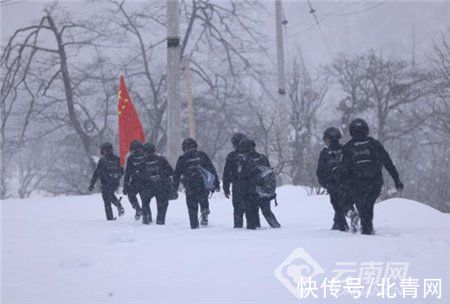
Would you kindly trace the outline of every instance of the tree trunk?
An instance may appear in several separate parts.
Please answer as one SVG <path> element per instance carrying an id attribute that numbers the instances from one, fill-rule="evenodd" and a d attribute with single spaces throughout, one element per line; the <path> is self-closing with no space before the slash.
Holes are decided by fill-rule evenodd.
<path id="1" fill-rule="evenodd" d="M 58 47 L 58 54 L 60 58 L 60 62 L 62 77 L 66 98 L 66 102 L 68 111 L 68 115 L 73 128 L 74 128 L 80 139 L 91 167 L 95 170 L 96 164 L 91 156 L 90 145 L 90 138 L 84 131 L 81 124 L 78 119 L 76 115 L 69 72 L 68 67 L 67 58 L 61 34 L 58 30 L 51 15 L 47 15 L 47 19 L 56 39 Z"/>

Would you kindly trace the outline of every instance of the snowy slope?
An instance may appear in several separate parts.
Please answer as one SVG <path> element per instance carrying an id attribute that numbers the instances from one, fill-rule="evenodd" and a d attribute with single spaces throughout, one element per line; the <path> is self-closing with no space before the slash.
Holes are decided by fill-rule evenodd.
<path id="1" fill-rule="evenodd" d="M 279 207 L 273 209 L 282 226 L 281 230 L 270 229 L 262 218 L 263 227 L 260 231 L 232 230 L 232 202 L 217 194 L 211 201 L 210 227 L 192 231 L 189 227 L 184 197 L 170 204 L 166 226 L 146 226 L 134 221 L 131 207 L 125 201 L 126 215 L 115 222 L 105 222 L 100 195 L 2 201 L 2 303 L 133 303 L 137 302 L 206 303 L 248 302 L 265 303 L 296 302 L 300 301 L 274 276 L 275 269 L 298 247 L 302 248 L 330 275 L 337 263 L 346 261 L 359 264 L 372 261 L 381 262 L 384 268 L 388 262 L 409 262 L 408 277 L 420 279 L 431 278 L 442 278 L 442 299 L 429 298 L 423 299 L 421 290 L 417 302 L 449 303 L 450 299 L 450 217 L 419 203 L 401 199 L 392 199 L 375 205 L 375 227 L 378 235 L 370 236 L 330 231 L 332 212 L 327 196 L 309 196 L 299 187 L 286 186 L 279 189 Z M 368 297 L 367 303 L 380 303 L 393 301 Z M 410 303 L 414 301 L 397 297 L 394 302 Z M 348 297 L 337 300 L 348 303 Z M 322 299 L 318 301 L 330 303 L 334 301 Z M 152 201 L 152 211 L 156 207 Z"/>

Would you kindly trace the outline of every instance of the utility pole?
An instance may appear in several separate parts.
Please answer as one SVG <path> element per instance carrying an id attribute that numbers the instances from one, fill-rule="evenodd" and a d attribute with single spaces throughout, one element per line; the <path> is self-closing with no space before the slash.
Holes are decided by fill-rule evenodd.
<path id="1" fill-rule="evenodd" d="M 413 69 L 415 69 L 416 65 L 416 37 L 415 24 L 413 24 L 412 33 L 412 57 L 411 64 Z"/>
<path id="2" fill-rule="evenodd" d="M 188 107 L 189 121 L 189 136 L 194 139 L 196 138 L 196 128 L 194 112 L 193 106 L 192 85 L 192 79 L 189 64 L 189 59 L 185 57 L 184 62 L 184 72 L 185 84 L 187 103 Z"/>
<path id="3" fill-rule="evenodd" d="M 282 13 L 281 0 L 275 0 L 276 29 L 277 58 L 278 91 L 279 102 L 278 105 L 278 129 L 280 130 L 281 142 L 281 149 L 285 157 L 288 150 L 289 120 L 287 111 L 286 98 L 285 75 L 284 49 L 283 40 L 283 26 Z"/>
<path id="4" fill-rule="evenodd" d="M 167 158 L 174 165 L 181 150 L 181 107 L 179 85 L 180 45 L 179 30 L 179 0 L 166 0 L 167 18 L 167 100 L 167 110 L 166 114 L 167 120 Z"/>

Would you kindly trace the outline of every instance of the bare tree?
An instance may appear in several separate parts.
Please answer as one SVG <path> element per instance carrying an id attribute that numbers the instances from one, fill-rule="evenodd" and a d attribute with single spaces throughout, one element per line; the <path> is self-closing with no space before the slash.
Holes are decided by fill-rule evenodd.
<path id="1" fill-rule="evenodd" d="M 344 97 L 340 102 L 337 108 L 337 110 L 341 112 L 340 126 L 344 135 L 348 134 L 348 130 L 351 120 L 365 111 L 371 106 L 364 93 L 364 90 L 367 84 L 365 69 L 365 59 L 363 55 L 354 56 L 352 57 L 340 54 L 334 61 L 331 66 L 325 67 L 324 72 L 334 78 L 339 86 L 340 91 L 344 93 Z"/>
<path id="2" fill-rule="evenodd" d="M 379 56 L 372 52 L 365 56 L 365 72 L 367 81 L 367 85 L 363 88 L 365 99 L 370 103 L 374 110 L 376 121 L 377 139 L 383 142 L 397 138 L 414 130 L 422 121 L 418 120 L 416 116 L 414 120 L 406 120 L 408 124 L 403 124 L 403 126 L 398 126 L 400 116 L 406 117 L 408 106 L 426 96 L 426 76 L 418 71 L 411 71 L 405 62 L 400 60 L 384 60 Z M 391 118 L 395 118 L 395 122 L 388 126 Z"/>
<path id="3" fill-rule="evenodd" d="M 324 100 L 328 88 L 326 83 L 320 83 L 321 80 L 313 80 L 304 65 L 294 60 L 289 86 L 288 98 L 291 108 L 291 116 L 290 121 L 293 131 L 291 137 L 292 159 L 290 163 L 290 173 L 293 185 L 305 185 L 312 186 L 317 184 L 315 173 L 317 153 L 315 137 L 317 133 L 317 113 Z"/>
<path id="4" fill-rule="evenodd" d="M 435 43 L 434 48 L 434 52 L 428 57 L 432 67 L 430 78 L 430 83 L 433 89 L 435 101 L 431 103 L 432 116 L 435 124 L 436 131 L 445 136 L 450 136 L 450 37 L 450 30 L 444 35 L 439 43 Z"/>

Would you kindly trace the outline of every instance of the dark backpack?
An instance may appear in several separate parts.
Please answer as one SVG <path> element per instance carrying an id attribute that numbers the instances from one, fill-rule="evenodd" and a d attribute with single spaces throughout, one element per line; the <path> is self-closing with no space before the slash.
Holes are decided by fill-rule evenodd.
<path id="1" fill-rule="evenodd" d="M 140 154 L 135 154 L 133 158 L 131 160 L 133 165 L 133 169 L 132 176 L 142 181 L 146 179 L 145 160 L 145 159 L 144 155 Z"/>
<path id="2" fill-rule="evenodd" d="M 256 192 L 259 198 L 267 199 L 271 200 L 276 198 L 276 181 L 274 169 L 266 166 L 258 166 L 258 173 L 256 183 Z"/>
<path id="3" fill-rule="evenodd" d="M 255 187 L 255 191 L 258 197 L 262 199 L 267 199 L 271 200 L 276 198 L 276 182 L 275 173 L 273 169 L 267 166 L 265 159 L 259 155 L 255 156 L 251 155 L 240 154 L 238 160 L 238 174 L 241 180 L 248 181 L 250 178 L 253 182 Z"/>
<path id="4" fill-rule="evenodd" d="M 149 181 L 154 182 L 160 181 L 164 178 L 161 175 L 162 168 L 161 167 L 161 162 L 158 158 L 154 158 L 152 159 L 146 159 L 144 164 L 146 177 Z"/>
<path id="5" fill-rule="evenodd" d="M 191 157 L 186 160 L 186 170 L 184 174 L 183 173 L 184 178 L 188 183 L 193 184 L 201 184 L 209 191 L 214 191 L 215 177 L 210 171 L 202 167 L 201 162 L 201 155 L 198 153 L 194 153 Z"/>
<path id="6" fill-rule="evenodd" d="M 196 182 L 201 182 L 203 179 L 201 173 L 199 169 L 201 166 L 201 162 L 200 155 L 196 153 L 192 155 L 185 161 L 186 163 L 186 168 L 184 172 L 183 173 L 183 179 L 189 183 Z"/>
<path id="7" fill-rule="evenodd" d="M 363 141 L 353 141 L 351 149 L 352 165 L 354 173 L 356 178 L 373 178 L 380 174 L 382 168 L 381 164 L 377 159 L 374 144 L 372 138 L 368 138 Z"/>
<path id="8" fill-rule="evenodd" d="M 122 176 L 122 172 L 119 159 L 110 159 L 104 158 L 104 167 L 105 177 L 106 179 L 111 181 L 118 182 Z"/>
<path id="9" fill-rule="evenodd" d="M 327 152 L 327 157 L 326 164 L 329 176 L 328 180 L 337 183 L 339 183 L 341 178 L 339 168 L 342 161 L 342 155 L 343 157 L 342 148 L 334 150 L 333 149 L 325 148 L 326 154 Z"/>

